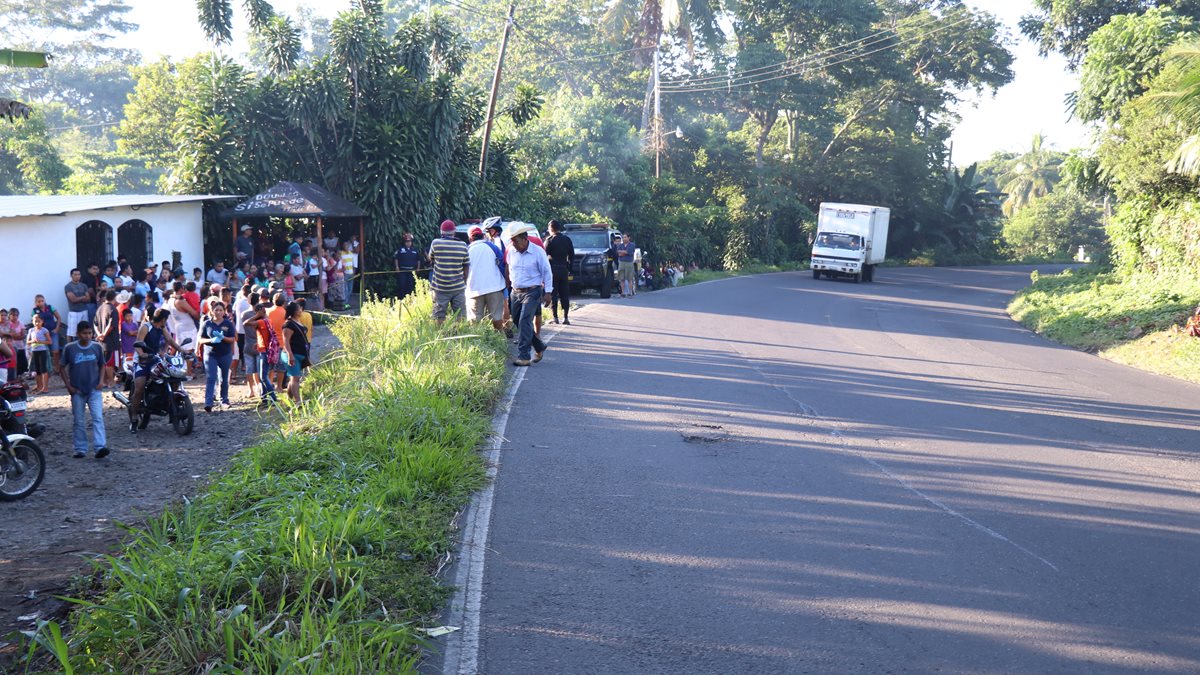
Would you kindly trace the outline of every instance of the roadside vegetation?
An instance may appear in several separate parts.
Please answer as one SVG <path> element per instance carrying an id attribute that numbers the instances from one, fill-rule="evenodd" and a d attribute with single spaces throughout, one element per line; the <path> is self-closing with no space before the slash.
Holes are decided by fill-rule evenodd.
<path id="1" fill-rule="evenodd" d="M 287 412 L 278 430 L 242 452 L 203 493 L 132 529 L 132 542 L 120 555 L 100 560 L 94 587 L 80 599 L 66 632 L 53 622 L 43 624 L 35 640 L 63 672 L 338 672 L 410 672 L 418 665 L 421 622 L 439 611 L 447 591 L 433 579 L 452 547 L 451 521 L 484 479 L 484 466 L 475 450 L 488 433 L 491 410 L 504 380 L 504 340 L 492 331 L 474 331 L 465 323 L 443 332 L 428 317 L 429 296 L 421 291 L 402 308 L 393 302 L 368 302 L 359 318 L 339 319 L 331 328 L 344 346 L 315 368 L 304 389 L 308 402 Z"/>
<path id="2" fill-rule="evenodd" d="M 1200 339 L 1189 336 L 1180 328 L 1200 301 L 1200 278 L 1195 276 L 1160 274 L 1125 275 L 1093 267 L 1047 276 L 1033 275 L 1032 285 L 1019 293 L 1008 308 L 1012 316 L 1030 328 L 1062 344 L 1095 353 L 1114 361 L 1194 382 L 1200 382 Z"/>

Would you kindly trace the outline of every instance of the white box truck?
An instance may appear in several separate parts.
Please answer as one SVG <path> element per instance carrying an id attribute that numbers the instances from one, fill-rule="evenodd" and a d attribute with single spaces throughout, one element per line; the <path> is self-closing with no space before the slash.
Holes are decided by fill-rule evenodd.
<path id="1" fill-rule="evenodd" d="M 876 206 L 829 203 L 821 203 L 819 210 L 817 230 L 813 245 L 810 265 L 815 279 L 820 279 L 822 275 L 830 277 L 851 277 L 856 281 L 872 281 L 875 267 L 885 259 L 890 213 L 890 209 Z"/>

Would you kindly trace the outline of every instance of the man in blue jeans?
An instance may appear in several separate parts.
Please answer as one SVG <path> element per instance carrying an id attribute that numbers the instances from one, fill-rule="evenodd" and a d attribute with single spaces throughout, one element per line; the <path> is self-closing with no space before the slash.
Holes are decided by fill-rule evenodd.
<path id="1" fill-rule="evenodd" d="M 109 454 L 104 423 L 102 394 L 98 389 L 105 360 L 101 346 L 93 341 L 93 328 L 91 322 L 80 322 L 76 329 L 77 341 L 69 344 L 64 348 L 60 364 L 60 375 L 65 383 L 71 399 L 73 418 L 73 442 L 75 459 L 86 457 L 88 450 L 87 423 L 85 416 L 85 405 L 90 413 L 96 459 L 103 458 Z"/>
<path id="2" fill-rule="evenodd" d="M 512 289 L 510 297 L 511 315 L 517 318 L 519 329 L 518 353 L 512 364 L 519 366 L 528 366 L 531 362 L 531 350 L 533 354 L 532 362 L 536 363 L 542 360 L 546 346 L 534 332 L 534 318 L 542 305 L 550 306 L 553 290 L 553 278 L 547 255 L 542 247 L 530 245 L 529 234 L 536 231 L 533 226 L 525 223 L 518 223 L 511 226 L 506 238 L 511 240 L 512 246 L 507 248 L 507 266 Z"/>

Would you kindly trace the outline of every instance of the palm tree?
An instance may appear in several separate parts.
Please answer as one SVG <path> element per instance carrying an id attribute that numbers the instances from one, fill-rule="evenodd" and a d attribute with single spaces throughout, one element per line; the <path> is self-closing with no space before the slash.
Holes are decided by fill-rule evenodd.
<path id="1" fill-rule="evenodd" d="M 1049 193 L 1058 179 L 1058 164 L 1062 163 L 1045 146 L 1043 134 L 1039 133 L 1034 135 L 1030 150 L 1020 157 L 1011 169 L 1002 178 L 1003 182 L 1002 191 L 1008 195 L 1003 204 L 1003 213 L 1009 217 L 1035 199 Z"/>
<path id="2" fill-rule="evenodd" d="M 605 13 L 602 24 L 606 32 L 616 39 L 633 33 L 638 65 L 644 67 L 650 65 L 654 51 L 658 48 L 664 35 L 672 35 L 685 41 L 689 54 L 694 53 L 695 37 L 694 28 L 698 29 L 703 43 L 710 47 L 720 46 L 723 34 L 717 23 L 717 16 L 721 9 L 720 0 L 616 0 Z M 654 91 L 655 73 L 651 72 L 647 86 L 640 129 L 645 133 L 650 124 L 650 114 Z"/>
<path id="3" fill-rule="evenodd" d="M 1189 134 L 1166 165 L 1166 170 L 1193 178 L 1200 178 L 1200 40 L 1183 41 L 1167 52 L 1167 59 L 1180 69 L 1181 75 L 1174 91 L 1158 94 L 1154 97 L 1165 101 L 1167 111 L 1183 128 L 1185 133 Z"/>

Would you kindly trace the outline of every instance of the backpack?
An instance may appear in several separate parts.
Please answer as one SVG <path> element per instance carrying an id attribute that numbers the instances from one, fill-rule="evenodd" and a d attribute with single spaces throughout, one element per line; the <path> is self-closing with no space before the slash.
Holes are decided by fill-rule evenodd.
<path id="1" fill-rule="evenodd" d="M 266 324 L 268 336 L 268 342 L 267 347 L 264 353 L 268 364 L 275 365 L 279 363 L 280 359 L 281 347 L 277 333 L 268 318 L 264 317 L 261 321 Z"/>
<path id="2" fill-rule="evenodd" d="M 489 241 L 484 241 L 493 251 L 496 257 L 496 263 L 498 268 L 503 272 L 504 272 L 506 265 L 502 252 L 499 246 Z"/>

